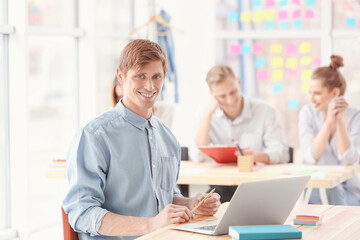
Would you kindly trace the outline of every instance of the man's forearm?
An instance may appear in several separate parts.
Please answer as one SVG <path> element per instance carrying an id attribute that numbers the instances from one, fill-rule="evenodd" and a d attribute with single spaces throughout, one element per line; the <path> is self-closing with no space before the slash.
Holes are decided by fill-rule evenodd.
<path id="1" fill-rule="evenodd" d="M 136 236 L 145 234 L 153 231 L 151 224 L 151 218 L 139 217 L 126 216 L 117 214 L 110 212 L 108 212 L 104 217 L 102 221 L 101 225 L 98 231 L 100 235 L 109 236 Z"/>
<path id="2" fill-rule="evenodd" d="M 208 145 L 209 143 L 209 134 L 211 122 L 212 114 L 206 114 L 203 118 L 200 125 L 198 130 L 196 134 L 195 140 L 197 145 L 199 146 L 204 145 Z"/>

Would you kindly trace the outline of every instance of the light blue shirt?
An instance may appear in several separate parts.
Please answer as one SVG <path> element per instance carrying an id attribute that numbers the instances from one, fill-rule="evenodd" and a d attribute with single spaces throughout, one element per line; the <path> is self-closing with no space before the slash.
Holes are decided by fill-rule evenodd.
<path id="1" fill-rule="evenodd" d="M 83 128 L 76 135 L 71 146 L 68 157 L 68 178 L 70 185 L 70 189 L 63 202 L 64 211 L 69 214 L 69 222 L 73 229 L 78 232 L 79 240 L 98 239 L 131 239 L 135 237 L 106 237 L 98 235 L 98 230 L 104 216 L 108 211 L 122 215 L 142 217 L 152 217 L 157 215 L 164 207 L 172 202 L 175 196 L 182 196 L 176 186 L 179 172 L 180 160 L 180 146 L 173 134 L 159 119 L 153 116 L 148 121 L 123 106 L 121 100 L 115 108 L 103 114 L 91 121 Z"/>

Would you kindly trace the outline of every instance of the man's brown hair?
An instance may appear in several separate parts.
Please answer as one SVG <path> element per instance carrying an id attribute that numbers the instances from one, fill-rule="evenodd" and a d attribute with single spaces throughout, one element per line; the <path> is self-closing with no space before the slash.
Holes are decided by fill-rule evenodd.
<path id="1" fill-rule="evenodd" d="M 167 60 L 166 55 L 164 51 L 161 46 L 156 43 L 149 40 L 141 39 L 136 39 L 127 44 L 120 54 L 120 56 L 118 68 L 126 75 L 129 70 L 133 69 L 137 70 L 149 63 L 155 61 L 161 61 L 163 66 L 164 74 L 165 75 L 168 69 L 167 66 Z"/>

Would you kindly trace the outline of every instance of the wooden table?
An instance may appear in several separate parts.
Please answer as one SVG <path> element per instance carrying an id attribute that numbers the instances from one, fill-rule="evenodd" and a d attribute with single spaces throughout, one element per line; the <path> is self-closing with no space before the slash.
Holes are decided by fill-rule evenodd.
<path id="1" fill-rule="evenodd" d="M 297 205 L 291 213 L 285 223 L 292 225 L 292 219 L 297 213 L 308 212 L 315 212 L 323 214 L 323 223 L 318 226 L 313 226 L 293 225 L 303 232 L 303 240 L 319 240 L 323 239 L 330 240 L 360 240 L 360 207 L 344 206 L 320 205 Z M 170 240 L 205 239 L 232 239 L 227 235 L 213 236 L 170 229 L 171 225 L 151 233 L 138 238 L 140 240 L 151 239 L 164 240 L 172 239 Z M 227 206 L 227 202 L 221 206 L 221 207 L 216 215 L 211 217 L 206 217 L 202 216 L 194 219 L 193 222 L 204 221 L 210 221 L 215 220 L 222 216 Z"/>
<path id="2" fill-rule="evenodd" d="M 182 161 L 179 177 L 178 184 L 194 184 L 215 185 L 234 186 L 246 182 L 265 180 L 277 178 L 292 175 L 311 175 L 311 179 L 307 186 L 308 190 L 305 197 L 304 202 L 308 203 L 311 193 L 312 188 L 319 188 L 321 199 L 323 204 L 328 204 L 328 202 L 325 189 L 334 187 L 359 173 L 360 173 L 360 169 L 359 166 L 327 165 L 304 165 L 290 164 L 264 165 L 254 166 L 254 172 L 239 172 L 235 163 L 231 164 L 203 163 L 187 161 Z"/>

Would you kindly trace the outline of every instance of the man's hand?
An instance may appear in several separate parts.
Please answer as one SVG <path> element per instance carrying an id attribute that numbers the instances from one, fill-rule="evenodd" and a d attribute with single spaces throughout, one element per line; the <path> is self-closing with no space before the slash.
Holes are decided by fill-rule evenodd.
<path id="1" fill-rule="evenodd" d="M 190 221 L 193 217 L 193 215 L 189 209 L 187 207 L 179 205 L 173 204 L 169 204 L 157 215 L 151 219 L 151 224 L 153 228 L 152 231 L 168 225 L 171 224 L 177 224 L 186 222 Z"/>
<path id="2" fill-rule="evenodd" d="M 219 104 L 217 100 L 212 96 L 211 97 L 206 108 L 206 112 L 207 114 L 212 116 L 215 111 L 219 106 Z"/>
<path id="3" fill-rule="evenodd" d="M 220 202 L 220 195 L 216 193 L 212 193 L 210 197 L 206 199 L 205 200 L 194 212 L 194 214 L 199 215 L 214 215 L 217 211 L 221 203 Z M 198 193 L 195 197 L 191 198 L 189 204 L 190 209 L 193 209 L 207 194 Z"/>

